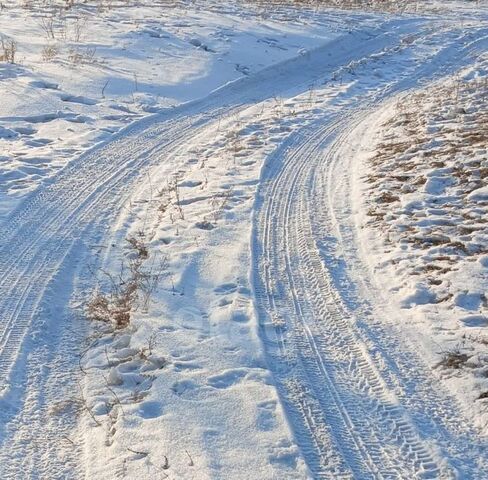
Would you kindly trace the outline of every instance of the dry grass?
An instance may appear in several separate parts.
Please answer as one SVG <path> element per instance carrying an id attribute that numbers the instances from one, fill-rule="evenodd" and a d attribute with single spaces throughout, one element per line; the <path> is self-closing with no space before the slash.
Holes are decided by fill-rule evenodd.
<path id="1" fill-rule="evenodd" d="M 113 324 L 116 329 L 122 329 L 126 327 L 130 324 L 131 315 L 137 298 L 137 293 L 140 287 L 140 278 L 136 271 L 130 277 L 113 286 L 112 290 L 107 294 L 100 291 L 96 291 L 88 303 L 86 311 L 89 319 Z"/>
<path id="2" fill-rule="evenodd" d="M 370 191 L 368 216 L 372 217 L 376 226 L 389 236 L 396 237 L 420 249 L 429 249 L 441 245 L 458 254 L 469 256 L 482 253 L 468 249 L 463 237 L 476 235 L 483 227 L 484 219 L 467 216 L 470 211 L 468 195 L 476 189 L 487 185 L 488 167 L 485 161 L 480 161 L 478 151 L 485 149 L 488 142 L 488 80 L 457 81 L 433 88 L 429 97 L 440 99 L 436 105 L 428 102 L 424 92 L 412 96 L 397 106 L 398 115 L 385 123 L 382 127 L 391 132 L 378 143 L 375 155 L 370 161 L 371 170 L 365 179 Z M 424 188 L 428 180 L 430 169 L 452 168 L 451 178 L 457 181 L 455 194 L 462 197 L 461 206 L 444 203 L 442 207 L 446 212 L 451 211 L 453 216 L 460 215 L 469 220 L 462 222 L 449 222 L 431 227 L 431 234 L 425 235 L 421 227 L 416 227 L 416 221 L 424 218 L 421 211 L 403 210 L 399 203 L 407 194 Z M 410 228 L 398 228 L 390 219 L 411 216 Z M 433 134 L 429 128 L 433 121 L 438 127 Z M 438 145 L 433 149 L 430 144 L 434 138 Z"/>
<path id="3" fill-rule="evenodd" d="M 96 47 L 90 47 L 82 48 L 76 47 L 78 48 L 71 48 L 68 53 L 68 61 L 74 66 L 92 64 L 96 63 Z"/>
<path id="4" fill-rule="evenodd" d="M 469 357 L 467 354 L 463 353 L 457 347 L 451 351 L 443 352 L 441 361 L 437 365 L 437 367 L 441 367 L 449 369 L 459 370 L 465 366 L 469 359 Z"/>
<path id="5" fill-rule="evenodd" d="M 131 236 L 126 239 L 131 248 L 134 250 L 137 255 L 138 259 L 145 260 L 149 257 L 149 253 L 148 248 L 145 242 L 141 236 L 138 238 L 134 236 Z"/>
<path id="6" fill-rule="evenodd" d="M 151 299 L 167 267 L 167 257 L 158 259 L 156 255 L 150 262 L 149 248 L 143 240 L 144 235 L 132 236 L 126 239 L 132 255 L 127 265 L 123 263 L 117 276 L 103 270 L 101 272 L 109 286 L 104 290 L 98 288 L 94 291 L 86 306 L 86 314 L 89 319 L 106 323 L 111 325 L 116 329 L 123 329 L 130 325 L 132 315 L 138 308 L 147 311 Z"/>
<path id="7" fill-rule="evenodd" d="M 1 48 L 0 61 L 4 61 L 12 64 L 15 63 L 15 58 L 17 51 L 17 44 L 15 40 L 2 37 L 1 40 L 1 45 L 0 43 Z"/>
<path id="8" fill-rule="evenodd" d="M 400 2 L 397 0 L 268 0 L 245 0 L 241 3 L 256 7 L 265 12 L 274 11 L 281 8 L 292 8 L 323 9 L 327 8 L 349 10 L 366 10 L 392 12 L 399 12 L 416 10 L 418 6 L 417 2 Z"/>
<path id="9" fill-rule="evenodd" d="M 44 62 L 50 62 L 54 60 L 57 56 L 59 52 L 59 51 L 56 45 L 55 45 L 48 44 L 43 47 L 41 54 L 42 58 Z"/>

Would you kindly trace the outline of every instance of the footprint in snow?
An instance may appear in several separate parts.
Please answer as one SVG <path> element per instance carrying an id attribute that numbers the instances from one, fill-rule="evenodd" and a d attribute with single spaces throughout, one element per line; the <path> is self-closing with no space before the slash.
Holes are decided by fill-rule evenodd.
<path id="1" fill-rule="evenodd" d="M 232 311 L 232 320 L 238 323 L 245 323 L 249 321 L 249 318 L 247 314 L 244 310 L 240 309 L 235 309 L 237 310 Z"/>
<path id="2" fill-rule="evenodd" d="M 31 81 L 30 83 L 29 81 L 29 86 L 36 88 L 38 88 L 56 90 L 59 88 L 58 84 L 45 81 Z"/>
<path id="3" fill-rule="evenodd" d="M 61 101 L 71 103 L 73 103 L 85 105 L 95 105 L 98 103 L 97 100 L 90 98 L 82 96 L 71 95 L 65 94 L 61 94 L 60 97 Z"/>
<path id="4" fill-rule="evenodd" d="M 472 315 L 461 318 L 460 320 L 466 327 L 477 328 L 485 327 L 488 326 L 488 317 L 483 315 Z"/>
<path id="5" fill-rule="evenodd" d="M 258 429 L 262 431 L 270 431 L 274 429 L 277 424 L 275 411 L 276 411 L 277 402 L 274 400 L 270 400 L 259 403 L 257 406 L 258 411 L 257 412 L 256 424 Z"/>
<path id="6" fill-rule="evenodd" d="M 224 295 L 236 292 L 237 290 L 237 284 L 233 283 L 224 283 L 214 289 L 214 292 L 219 295 Z"/>
<path id="7" fill-rule="evenodd" d="M 233 303 L 233 301 L 228 297 L 224 297 L 220 299 L 217 304 L 218 307 L 224 307 L 229 305 Z"/>
<path id="8" fill-rule="evenodd" d="M 277 445 L 272 447 L 270 453 L 269 459 L 271 463 L 278 464 L 283 466 L 287 466 L 292 469 L 296 469 L 297 465 L 298 457 L 298 452 L 297 447 L 292 444 L 287 440 L 283 439 Z"/>
<path id="9" fill-rule="evenodd" d="M 181 396 L 188 392 L 190 392 L 198 388 L 198 384 L 195 382 L 191 380 L 187 379 L 188 380 L 183 380 L 175 382 L 172 386 L 172 390 L 176 395 Z"/>
<path id="10" fill-rule="evenodd" d="M 227 370 L 220 374 L 209 377 L 207 381 L 208 385 L 220 389 L 224 389 L 234 385 L 238 383 L 247 376 L 250 370 L 243 368 L 236 369 L 231 369 Z"/>
<path id="11" fill-rule="evenodd" d="M 176 361 L 172 363 L 175 371 L 196 370 L 198 370 L 202 368 L 200 364 L 194 362 L 188 361 Z"/>
<path id="12" fill-rule="evenodd" d="M 180 187 L 193 188 L 202 185 L 203 182 L 201 181 L 195 181 L 187 180 L 189 181 L 184 181 L 179 184 Z"/>
<path id="13" fill-rule="evenodd" d="M 162 406 L 160 402 L 152 401 L 147 401 L 140 404 L 137 412 L 139 416 L 145 419 L 152 419 L 157 418 L 161 416 L 163 412 Z"/>

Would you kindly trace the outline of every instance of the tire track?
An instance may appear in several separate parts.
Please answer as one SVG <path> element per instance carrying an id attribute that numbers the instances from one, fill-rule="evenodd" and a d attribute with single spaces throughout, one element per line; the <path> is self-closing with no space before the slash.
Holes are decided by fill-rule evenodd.
<path id="1" fill-rule="evenodd" d="M 437 431 L 426 433 L 410 412 L 411 403 L 401 402 L 382 375 L 369 351 L 370 343 L 356 325 L 359 320 L 345 307 L 342 288 L 354 288 L 354 285 L 338 285 L 325 261 L 337 261 L 334 255 L 336 244 L 326 221 L 327 209 L 333 209 L 328 192 L 334 184 L 334 176 L 329 174 L 327 184 L 317 180 L 317 172 L 327 167 L 332 160 L 341 161 L 337 151 L 349 141 L 348 136 L 355 125 L 365 120 L 379 102 L 422 81 L 450 71 L 485 41 L 483 35 L 480 40 L 461 42 L 458 35 L 450 35 L 452 43 L 448 41 L 432 59 L 433 65 L 412 65 L 410 71 L 399 71 L 395 81 L 366 88 L 355 97 L 343 100 L 341 113 L 332 113 L 304 128 L 272 155 L 264 169 L 256 203 L 253 234 L 253 281 L 261 336 L 275 380 L 297 442 L 314 478 L 403 479 L 454 479 L 460 459 L 460 450 L 451 455 L 437 446 Z M 322 252 L 324 243 L 330 253 L 325 260 Z M 429 385 L 431 398 L 438 397 Z"/>
<path id="2" fill-rule="evenodd" d="M 305 455 L 314 453 L 310 466 L 315 478 L 424 478 L 417 475 L 422 471 L 434 478 L 438 478 L 439 470 L 429 452 L 417 442 L 406 420 L 399 415 L 385 388 L 378 380 L 368 361 L 355 345 L 358 339 L 352 337 L 347 324 L 337 311 L 335 300 L 330 294 L 330 285 L 326 284 L 321 262 L 307 244 L 306 237 L 313 239 L 301 223 L 308 217 L 300 194 L 313 168 L 313 159 L 325 135 L 333 135 L 336 129 L 347 124 L 347 119 L 317 133 L 303 143 L 301 137 L 297 142 L 298 146 L 281 171 L 272 173 L 272 187 L 262 195 L 271 199 L 260 223 L 267 230 L 266 241 L 259 249 L 265 253 L 284 252 L 282 260 L 277 262 L 268 256 L 264 262 L 268 267 L 264 283 L 255 278 L 256 292 L 268 292 L 257 296 L 258 310 L 274 308 L 274 319 L 287 326 L 286 333 L 280 330 L 277 352 L 272 352 L 271 369 L 276 361 L 281 364 L 274 374 L 286 405 L 292 405 L 292 418 L 302 417 L 300 423 L 305 425 L 306 437 L 296 438 Z M 386 406 L 378 409 L 380 415 L 388 412 L 395 434 L 390 436 L 388 424 L 379 430 L 377 423 L 363 421 L 376 411 L 366 402 L 361 411 L 357 401 L 365 390 L 373 397 L 372 402 Z M 398 444 L 405 444 L 412 450 L 414 457 L 410 468 L 398 466 L 397 460 L 402 454 Z M 349 392 L 359 392 L 352 401 L 345 402 Z M 283 282 L 277 287 L 269 283 L 271 277 Z M 344 359 L 344 337 L 350 351 Z M 283 372 L 280 367 L 284 364 L 288 366 Z M 297 395 L 301 390 L 305 395 Z"/>
<path id="3" fill-rule="evenodd" d="M 30 333 L 37 330 L 43 322 L 41 305 L 63 302 L 63 310 L 69 318 L 66 296 L 61 286 L 52 287 L 58 280 L 60 271 L 69 276 L 74 272 L 75 249 L 85 249 L 89 240 L 103 238 L 111 222 L 135 183 L 142 181 L 149 169 L 162 162 L 174 162 L 175 152 L 202 131 L 210 131 L 221 115 L 232 115 L 249 106 L 289 91 L 305 92 L 310 84 L 327 77 L 344 63 L 381 50 L 410 31 L 410 27 L 424 22 L 396 22 L 398 28 L 393 32 L 385 32 L 385 27 L 365 32 L 349 33 L 309 55 L 286 62 L 223 88 L 206 98 L 142 121 L 115 136 L 108 144 L 93 149 L 72 162 L 55 176 L 51 182 L 37 191 L 4 221 L 0 236 L 0 402 L 10 407 L 0 410 L 0 438 L 5 454 L 0 454 L 0 475 L 12 478 L 20 474 L 25 478 L 40 474 L 50 478 L 55 475 L 63 476 L 65 463 L 53 456 L 56 446 L 40 446 L 28 439 L 60 437 L 65 430 L 56 431 L 56 422 L 51 422 L 46 406 L 56 393 L 56 385 L 64 382 L 56 371 L 49 372 L 52 352 L 66 336 L 67 325 L 60 325 L 59 340 L 43 339 L 47 343 L 37 345 Z M 75 451 L 67 463 L 76 464 Z M 303 400 L 302 408 L 309 408 L 310 402 Z M 63 301 L 59 299 L 57 289 L 61 288 Z M 312 422 L 315 417 L 312 412 L 308 417 Z M 328 439 L 324 431 L 323 442 Z"/>
<path id="4" fill-rule="evenodd" d="M 314 234 L 310 222 L 310 198 L 302 195 L 310 190 L 324 145 L 346 128 L 353 109 L 345 108 L 343 113 L 332 113 L 324 126 L 324 119 L 287 142 L 275 156 L 260 193 L 264 205 L 258 230 L 262 232 L 264 249 L 254 242 L 263 262 L 255 260 L 255 283 L 258 307 L 263 317 L 262 334 L 277 382 L 279 392 L 307 462 L 317 478 L 418 478 L 410 475 L 430 475 L 438 468 L 429 450 L 417 441 L 415 429 L 382 382 L 367 352 L 355 347 L 356 337 L 338 304 L 339 295 L 331 285 L 317 250 L 310 241 Z M 47 291 L 62 267 L 70 268 L 66 259 L 76 243 L 102 236 L 130 190 L 155 164 L 174 161 L 175 152 L 201 131 L 210 130 L 221 114 L 230 114 L 290 90 L 304 92 L 311 82 L 321 81 L 351 61 L 366 59 L 372 54 L 387 51 L 389 56 L 416 47 L 405 45 L 399 50 L 391 50 L 391 44 L 399 44 L 403 35 L 411 34 L 411 26 L 423 23 L 407 21 L 394 32 L 346 36 L 305 58 L 300 58 L 214 93 L 206 99 L 144 121 L 117 136 L 113 141 L 82 156 L 57 175 L 52 183 L 37 192 L 7 219 L 0 235 L 0 398 L 8 396 L 14 382 L 9 373 L 28 353 L 22 349 L 41 302 L 53 299 Z M 28 445 L 21 445 L 21 452 L 31 452 L 28 460 L 30 471 L 35 472 L 41 457 Z M 9 421 L 13 414 L 6 410 L 0 413 L 0 425 Z M 0 469 L 10 473 L 16 468 L 4 463 Z M 399 465 L 394 455 L 408 458 Z M 5 443 L 7 438 L 0 432 L 0 442 Z M 14 393 L 22 393 L 22 384 Z M 375 87 L 389 88 L 387 83 Z M 16 405 L 25 400 L 15 398 Z"/>
<path id="5" fill-rule="evenodd" d="M 388 323 L 386 328 L 372 315 L 372 299 L 382 298 L 382 293 L 373 285 L 374 280 L 366 275 L 364 266 L 360 264 L 351 212 L 351 198 L 343 194 L 351 191 L 351 145 L 358 145 L 358 141 L 368 130 L 367 122 L 359 122 L 349 131 L 344 133 L 326 153 L 326 157 L 315 173 L 311 198 L 323 194 L 324 204 L 319 208 L 318 202 L 310 202 L 314 210 L 311 225 L 316 246 L 324 263 L 330 264 L 338 255 L 331 250 L 331 245 L 321 240 L 327 235 L 333 236 L 340 247 L 340 257 L 353 268 L 355 277 L 361 275 L 360 293 L 350 275 L 350 270 L 337 269 L 337 265 L 330 266 L 336 285 L 341 284 L 347 293 L 336 301 L 343 315 L 352 316 L 350 304 L 358 306 L 356 314 L 364 319 L 356 328 L 357 335 L 365 339 L 369 349 L 375 352 L 376 361 L 388 368 L 383 370 L 383 379 L 390 389 L 395 389 L 398 400 L 409 414 L 409 421 L 417 425 L 424 438 L 434 437 L 439 451 L 448 458 L 458 478 L 469 479 L 484 479 L 486 475 L 486 439 L 480 439 L 476 431 L 465 419 L 461 408 L 454 397 L 433 378 L 430 367 L 421 360 L 412 344 L 402 335 L 395 324 Z M 385 315 L 390 312 L 378 312 Z"/>
<path id="6" fill-rule="evenodd" d="M 205 99 L 188 104 L 169 112 L 143 121 L 116 136 L 109 144 L 94 149 L 67 166 L 45 187 L 36 192 L 6 220 L 0 234 L 0 396 L 9 388 L 9 373 L 19 352 L 33 314 L 48 283 L 60 266 L 73 241 L 80 237 L 89 224 L 95 222 L 97 208 L 100 212 L 105 199 L 116 199 L 125 182 L 126 190 L 145 171 L 159 161 L 166 161 L 175 147 L 191 138 L 193 130 L 207 127 L 221 115 L 232 113 L 289 90 L 300 90 L 328 74 L 342 64 L 375 52 L 400 39 L 412 29 L 411 25 L 422 25 L 424 21 L 406 20 L 395 24 L 395 32 L 385 31 L 385 26 L 375 30 L 345 35 L 306 56 L 296 58 L 218 90 Z"/>

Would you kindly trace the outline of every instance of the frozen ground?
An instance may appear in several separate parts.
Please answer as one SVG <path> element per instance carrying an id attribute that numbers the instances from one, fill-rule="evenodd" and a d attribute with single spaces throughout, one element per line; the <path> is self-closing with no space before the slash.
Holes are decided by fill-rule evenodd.
<path id="1" fill-rule="evenodd" d="M 57 106 L 70 94 L 69 109 L 47 124 L 67 128 L 65 112 L 91 117 L 94 123 L 76 123 L 72 153 L 63 155 L 67 133 L 42 146 L 26 147 L 28 132 L 14 131 L 17 122 L 4 120 L 5 144 L 28 152 L 46 147 L 50 168 L 15 189 L 15 181 L 5 189 L 0 254 L 0 478 L 11 478 L 332 479 L 485 479 L 488 471 L 486 431 L 474 384 L 462 368 L 462 382 L 452 380 L 453 368 L 433 368 L 443 356 L 431 343 L 445 339 L 434 314 L 412 300 L 406 305 L 405 284 L 422 261 L 413 248 L 402 250 L 398 214 L 376 199 L 386 191 L 410 202 L 394 177 L 406 152 L 384 146 L 416 125 L 423 152 L 464 144 L 462 135 L 482 134 L 483 103 L 478 99 L 488 42 L 487 14 L 481 7 L 474 12 L 404 16 L 283 9 L 261 11 L 236 6 L 212 8 L 176 4 L 169 7 L 117 7 L 98 14 L 85 6 L 106 64 L 77 64 L 70 75 L 62 62 L 71 47 L 61 38 L 59 57 L 8 81 L 39 90 L 31 81 L 57 83 L 58 89 L 41 88 Z M 8 26 L 35 59 L 45 41 L 31 34 L 11 20 Z M 452 202 L 476 202 L 474 186 L 480 188 L 482 164 L 466 163 L 466 168 L 479 171 L 478 185 L 467 179 L 464 191 L 448 194 Z M 448 187 L 442 167 L 419 162 L 418 174 Z M 12 95 L 10 117 L 45 112 Z M 420 88 L 444 98 L 441 114 L 422 99 L 423 110 L 417 109 Z M 104 132 L 104 115 L 115 106 L 131 110 L 110 123 L 116 133 Z M 464 332 L 457 309 L 444 324 L 459 338 Z M 481 222 L 474 222 L 478 229 L 455 241 L 483 244 Z M 461 72 L 467 82 L 456 96 L 449 87 Z M 429 202 L 428 179 L 416 192 L 418 202 Z M 469 274 L 470 256 L 456 252 L 459 268 Z M 375 183 L 364 184 L 365 175 L 376 175 L 382 167 L 389 173 Z M 104 89 L 107 78 L 117 78 L 128 89 Z M 149 72 L 160 61 L 174 79 Z M 7 9 L 3 14 L 25 18 L 25 9 Z M 388 214 L 368 217 L 372 202 Z M 458 308 L 452 295 L 439 314 Z M 21 67 L 1 64 L 7 73 L 28 67 L 27 60 Z M 484 266 L 481 252 L 474 252 L 479 273 Z M 167 49 L 144 51 L 160 40 Z M 468 152 L 444 161 L 461 163 Z M 426 230 L 406 213 L 411 227 Z M 396 125 L 404 114 L 414 123 Z M 422 141 L 435 134 L 440 145 Z M 383 239 L 389 238 L 391 252 L 384 252 Z M 468 154 L 482 156 L 483 145 Z M 462 100 L 467 106 L 448 114 Z M 11 173 L 21 168 L 9 159 Z"/>

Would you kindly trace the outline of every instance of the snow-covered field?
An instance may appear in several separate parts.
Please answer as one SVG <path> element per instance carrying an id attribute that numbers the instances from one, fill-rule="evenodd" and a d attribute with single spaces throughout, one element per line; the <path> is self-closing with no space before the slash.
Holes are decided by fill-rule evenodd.
<path id="1" fill-rule="evenodd" d="M 98 143 L 106 141 L 116 132 L 142 116 L 204 96 L 216 88 L 245 75 L 255 73 L 266 66 L 304 53 L 349 27 L 329 13 L 318 14 L 302 19 L 297 12 L 286 23 L 270 18 L 263 21 L 257 11 L 246 12 L 232 5 L 218 6 L 180 2 L 85 2 L 68 9 L 63 8 L 64 2 L 4 2 L 0 13 L 1 37 L 7 50 L 12 40 L 15 44 L 15 64 L 0 63 L 2 109 L 0 113 L 0 212 L 5 215 L 19 199 L 50 178 L 71 159 Z"/>
<path id="2" fill-rule="evenodd" d="M 87 2 L 61 9 L 49 2 L 10 2 L 0 12 L 0 31 L 7 47 L 16 41 L 15 63 L 0 62 L 1 223 L 0 264 L 0 478 L 11 479 L 324 479 L 486 479 L 488 474 L 486 394 L 487 254 L 486 213 L 488 11 L 486 5 L 455 2 L 409 6 L 415 13 L 323 9 L 313 6 L 188 2 Z"/>

